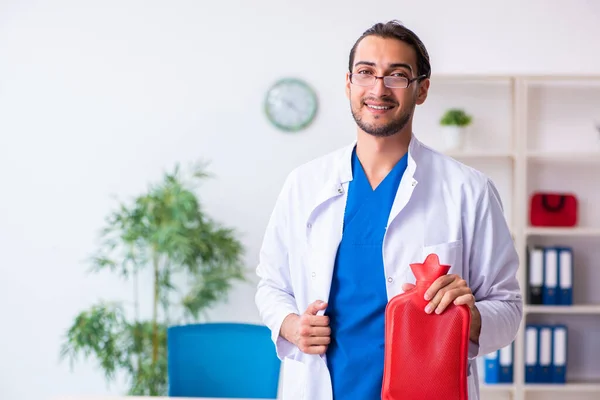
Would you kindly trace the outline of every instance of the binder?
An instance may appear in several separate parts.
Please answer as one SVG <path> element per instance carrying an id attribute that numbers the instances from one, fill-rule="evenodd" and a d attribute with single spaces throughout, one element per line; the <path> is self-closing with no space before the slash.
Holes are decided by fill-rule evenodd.
<path id="1" fill-rule="evenodd" d="M 537 383 L 537 373 L 539 368 L 538 357 L 539 352 L 538 337 L 538 327 L 534 325 L 527 325 L 525 332 L 525 383 Z"/>
<path id="2" fill-rule="evenodd" d="M 529 304 L 541 305 L 543 302 L 542 292 L 544 281 L 544 274 L 543 270 L 544 266 L 544 248 L 536 246 L 530 249 L 529 254 L 529 280 L 528 289 L 529 299 L 528 297 Z"/>
<path id="3" fill-rule="evenodd" d="M 543 305 L 554 305 L 558 304 L 557 294 L 558 276 L 558 250 L 555 248 L 544 248 L 544 275 L 543 298 Z"/>
<path id="4" fill-rule="evenodd" d="M 553 330 L 553 326 L 541 325 L 539 329 L 539 367 L 537 375 L 537 381 L 540 383 L 552 383 L 552 376 L 553 370 L 552 365 L 553 345 L 552 347 Z"/>
<path id="5" fill-rule="evenodd" d="M 496 384 L 500 382 L 499 356 L 499 350 L 497 350 L 484 356 L 484 365 L 485 377 L 484 382 L 487 384 Z"/>
<path id="6" fill-rule="evenodd" d="M 559 271 L 558 276 L 558 285 L 559 289 L 557 295 L 558 300 L 556 304 L 565 305 L 572 305 L 573 266 L 573 259 L 572 248 L 564 247 L 558 250 L 558 267 Z"/>
<path id="7" fill-rule="evenodd" d="M 499 350 L 499 383 L 513 383 L 513 351 L 513 343 L 511 343 Z"/>
<path id="8" fill-rule="evenodd" d="M 567 327 L 564 325 L 555 325 L 553 328 L 553 345 L 552 368 L 552 383 L 562 384 L 566 384 L 567 358 Z"/>

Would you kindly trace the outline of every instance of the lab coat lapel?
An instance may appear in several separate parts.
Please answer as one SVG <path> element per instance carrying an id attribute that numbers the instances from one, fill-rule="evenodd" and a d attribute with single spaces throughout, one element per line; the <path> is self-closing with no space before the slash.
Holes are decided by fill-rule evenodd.
<path id="1" fill-rule="evenodd" d="M 355 144 L 352 144 L 343 154 L 335 168 L 331 179 L 321 189 L 309 214 L 307 222 L 308 257 L 310 261 L 308 265 L 312 290 L 312 301 L 319 300 L 328 302 L 333 272 L 338 248 L 342 238 L 345 208 L 347 199 L 348 183 L 352 180 L 351 159 L 352 151 Z"/>
<path id="2" fill-rule="evenodd" d="M 414 136 L 413 136 L 409 145 L 408 153 L 408 161 L 406 170 L 402 178 L 393 203 L 388 220 L 388 228 L 393 221 L 405 207 L 410 199 L 414 190 L 418 183 L 414 176 L 416 169 L 416 163 L 415 158 L 419 152 L 420 144 Z"/>
<path id="3" fill-rule="evenodd" d="M 341 184 L 325 189 L 322 205 L 327 204 L 316 218 L 319 219 L 312 224 L 312 231 L 309 235 L 310 269 L 312 287 L 314 300 L 328 301 L 333 271 L 338 247 L 342 237 L 344 215 L 346 199 L 346 191 Z"/>

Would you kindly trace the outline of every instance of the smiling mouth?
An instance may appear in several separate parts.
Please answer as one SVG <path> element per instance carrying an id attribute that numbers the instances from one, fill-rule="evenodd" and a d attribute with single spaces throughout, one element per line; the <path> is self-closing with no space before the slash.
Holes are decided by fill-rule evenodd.
<path id="1" fill-rule="evenodd" d="M 365 102 L 365 105 L 369 108 L 376 110 L 389 110 L 395 107 L 391 105 L 378 105 L 366 104 Z"/>

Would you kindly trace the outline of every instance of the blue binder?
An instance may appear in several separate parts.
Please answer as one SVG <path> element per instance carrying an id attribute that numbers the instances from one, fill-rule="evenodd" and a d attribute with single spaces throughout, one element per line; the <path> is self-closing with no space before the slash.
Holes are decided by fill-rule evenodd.
<path id="1" fill-rule="evenodd" d="M 552 383 L 562 384 L 566 384 L 567 358 L 567 354 L 568 330 L 566 325 L 555 325 L 553 328 L 553 345 L 552 368 Z"/>
<path id="2" fill-rule="evenodd" d="M 557 304 L 564 305 L 573 305 L 572 297 L 573 275 L 573 255 L 572 248 L 566 247 L 557 248 L 558 252 L 558 283 Z"/>
<path id="3" fill-rule="evenodd" d="M 551 247 L 547 247 L 544 251 L 544 272 L 543 301 L 544 305 L 558 305 L 558 249 Z"/>
<path id="4" fill-rule="evenodd" d="M 553 327 L 550 325 L 539 325 L 539 337 L 538 341 L 539 345 L 539 366 L 537 374 L 537 382 L 542 383 L 552 383 L 553 377 L 552 357 L 553 353 Z"/>
<path id="5" fill-rule="evenodd" d="M 525 332 L 525 383 L 535 383 L 538 381 L 537 374 L 539 367 L 539 339 L 539 331 L 537 326 L 532 324 L 527 324 Z"/>
<path id="6" fill-rule="evenodd" d="M 495 384 L 499 383 L 499 377 L 500 373 L 499 368 L 499 350 L 497 350 L 484 356 L 484 372 L 485 370 L 484 382 L 487 384 Z"/>
<path id="7" fill-rule="evenodd" d="M 514 354 L 513 343 L 510 344 L 499 350 L 498 362 L 499 366 L 499 383 L 513 383 L 513 376 Z"/>

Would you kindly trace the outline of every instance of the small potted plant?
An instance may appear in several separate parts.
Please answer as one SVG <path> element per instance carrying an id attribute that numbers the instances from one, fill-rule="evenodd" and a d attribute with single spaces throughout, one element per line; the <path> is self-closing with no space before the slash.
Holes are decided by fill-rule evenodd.
<path id="1" fill-rule="evenodd" d="M 442 126 L 443 134 L 443 138 L 447 149 L 458 149 L 462 147 L 464 143 L 465 129 L 472 122 L 472 118 L 470 115 L 466 114 L 464 110 L 452 108 L 446 111 L 440 120 L 440 125 Z"/>

